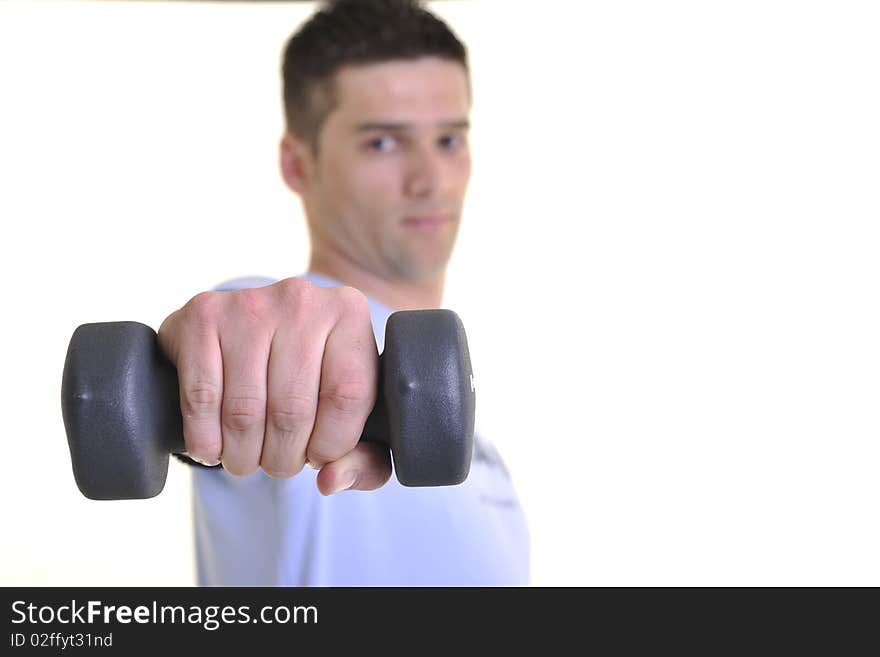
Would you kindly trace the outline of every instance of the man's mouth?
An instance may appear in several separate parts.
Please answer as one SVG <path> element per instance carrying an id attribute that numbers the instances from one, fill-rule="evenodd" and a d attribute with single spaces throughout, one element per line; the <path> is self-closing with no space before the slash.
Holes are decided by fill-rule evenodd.
<path id="1" fill-rule="evenodd" d="M 443 226 L 451 222 L 453 217 L 449 214 L 425 214 L 423 215 L 412 215 L 404 217 L 403 224 L 410 228 L 426 231 L 434 230 Z"/>

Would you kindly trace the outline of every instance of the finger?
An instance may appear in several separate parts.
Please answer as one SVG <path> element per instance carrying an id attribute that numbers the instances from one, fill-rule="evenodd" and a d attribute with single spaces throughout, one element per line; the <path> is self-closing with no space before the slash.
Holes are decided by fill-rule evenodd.
<path id="1" fill-rule="evenodd" d="M 367 418 L 375 403 L 377 383 L 378 355 L 370 321 L 368 307 L 357 307 L 350 305 L 344 311 L 328 336 L 324 350 L 315 423 L 308 445 L 307 457 L 310 463 L 319 467 L 340 458 L 354 448 L 360 437 Z M 347 301 L 348 304 L 359 304 L 357 301 Z"/>
<path id="2" fill-rule="evenodd" d="M 268 475 L 275 477 L 287 477 L 297 474 L 304 466 L 308 442 L 314 426 L 318 400 L 324 341 L 311 341 L 306 337 L 309 333 L 309 327 L 287 325 L 277 330 L 271 344 L 268 366 L 268 394 L 266 428 L 260 466 Z"/>
<path id="3" fill-rule="evenodd" d="M 316 481 L 319 491 L 325 496 L 344 490 L 359 490 L 363 491 L 374 490 L 386 484 L 392 473 L 391 455 L 387 447 L 377 443 L 361 442 L 349 453 L 321 468 Z"/>
<path id="4" fill-rule="evenodd" d="M 271 337 L 265 330 L 245 325 L 229 329 L 228 334 L 221 334 L 220 341 L 223 357 L 224 382 L 221 415 L 221 424 L 223 444 L 221 457 L 225 469 L 235 475 L 249 475 L 258 470 L 264 435 L 267 398 L 267 368 Z"/>
<path id="5" fill-rule="evenodd" d="M 222 447 L 220 413 L 223 385 L 223 362 L 219 339 L 213 324 L 206 322 L 185 321 L 185 316 L 179 312 L 166 320 L 160 332 L 163 349 L 177 369 L 183 434 L 187 453 L 197 461 L 210 465 L 219 463 Z"/>

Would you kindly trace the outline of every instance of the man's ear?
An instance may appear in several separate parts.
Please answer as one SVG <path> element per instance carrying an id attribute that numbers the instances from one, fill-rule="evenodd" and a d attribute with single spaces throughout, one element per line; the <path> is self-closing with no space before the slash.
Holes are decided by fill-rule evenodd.
<path id="1" fill-rule="evenodd" d="M 308 145 L 297 137 L 288 132 L 282 137 L 279 148 L 279 160 L 282 178 L 291 190 L 301 195 L 307 190 L 313 176 L 313 159 Z"/>

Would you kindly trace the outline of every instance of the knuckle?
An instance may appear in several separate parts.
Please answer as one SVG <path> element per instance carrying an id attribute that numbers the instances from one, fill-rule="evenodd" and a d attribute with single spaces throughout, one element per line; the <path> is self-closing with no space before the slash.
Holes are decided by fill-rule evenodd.
<path id="1" fill-rule="evenodd" d="M 369 303 L 366 296 L 359 289 L 349 286 L 339 286 L 334 288 L 346 311 L 369 316 L 370 312 L 369 307 Z"/>
<path id="2" fill-rule="evenodd" d="M 261 288 L 246 289 L 238 290 L 233 293 L 237 312 L 249 319 L 258 322 L 262 322 L 271 317 L 273 309 L 271 301 L 265 291 Z"/>
<path id="3" fill-rule="evenodd" d="M 211 291 L 206 291 L 195 296 L 186 304 L 185 309 L 189 318 L 197 323 L 204 324 L 214 323 L 218 317 L 220 312 L 222 303 L 221 298 L 221 292 Z"/>
<path id="4" fill-rule="evenodd" d="M 312 425 L 314 421 L 317 403 L 314 388 L 304 383 L 295 381 L 272 389 L 268 406 L 268 420 L 274 428 L 283 433 L 294 433 Z"/>
<path id="5" fill-rule="evenodd" d="M 330 409 L 341 415 L 350 416 L 363 412 L 372 400 L 371 390 L 366 378 L 358 373 L 350 373 L 341 377 L 321 390 L 320 395 L 320 403 L 329 405 Z"/>
<path id="6" fill-rule="evenodd" d="M 183 399 L 184 405 L 183 412 L 185 417 L 201 414 L 204 411 L 212 410 L 219 406 L 221 398 L 221 394 L 219 386 L 215 383 L 207 380 L 195 380 L 184 389 Z"/>
<path id="7" fill-rule="evenodd" d="M 317 287 L 309 281 L 303 278 L 295 277 L 282 280 L 276 284 L 282 303 L 285 307 L 294 310 L 299 310 L 313 302 L 314 292 Z"/>
<path id="8" fill-rule="evenodd" d="M 294 435 L 313 423 L 315 412 L 315 403 L 311 400 L 299 397 L 287 399 L 276 405 L 271 405 L 268 414 L 268 420 L 273 428 L 283 435 Z"/>
<path id="9" fill-rule="evenodd" d="M 223 424 L 226 428 L 241 432 L 247 432 L 258 427 L 265 422 L 265 398 L 256 392 L 240 391 L 223 397 Z"/>
<path id="10" fill-rule="evenodd" d="M 227 429 L 242 433 L 246 433 L 258 427 L 260 423 L 260 419 L 256 413 L 238 413 L 230 412 L 224 414 L 223 422 L 223 426 Z"/>

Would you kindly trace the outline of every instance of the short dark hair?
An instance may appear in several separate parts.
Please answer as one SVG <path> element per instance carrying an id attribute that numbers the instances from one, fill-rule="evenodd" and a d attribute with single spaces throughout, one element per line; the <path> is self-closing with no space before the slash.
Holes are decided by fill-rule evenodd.
<path id="1" fill-rule="evenodd" d="M 390 60 L 413 59 L 424 56 L 434 56 L 460 63 L 468 70 L 467 50 L 447 24 L 423 7 L 419 0 L 329 0 L 291 36 L 284 50 L 282 69 L 284 110 L 287 131 L 306 141 L 317 155 L 319 133 L 325 119 L 334 109 L 336 102 L 333 86 L 333 76 L 342 66 L 373 63 Z"/>

